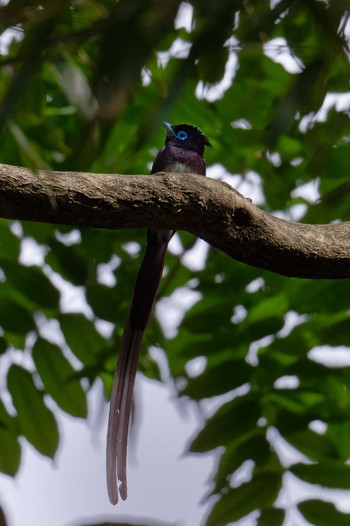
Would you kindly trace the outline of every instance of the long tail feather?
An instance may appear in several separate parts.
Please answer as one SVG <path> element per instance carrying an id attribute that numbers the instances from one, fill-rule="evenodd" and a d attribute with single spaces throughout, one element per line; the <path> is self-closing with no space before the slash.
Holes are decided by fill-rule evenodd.
<path id="1" fill-rule="evenodd" d="M 118 492 L 124 501 L 127 497 L 127 487 L 126 464 L 128 433 L 133 391 L 137 369 L 138 360 L 142 343 L 143 334 L 150 320 L 155 295 L 158 289 L 162 273 L 167 246 L 173 234 L 173 231 L 157 231 L 149 230 L 148 235 L 148 242 L 142 263 L 137 277 L 119 352 L 119 358 L 114 380 L 111 398 L 108 426 L 106 463 L 107 467 L 107 485 L 109 498 L 112 504 L 116 504 L 118 500 Z M 119 490 L 118 488 L 117 477 L 120 482 Z"/>

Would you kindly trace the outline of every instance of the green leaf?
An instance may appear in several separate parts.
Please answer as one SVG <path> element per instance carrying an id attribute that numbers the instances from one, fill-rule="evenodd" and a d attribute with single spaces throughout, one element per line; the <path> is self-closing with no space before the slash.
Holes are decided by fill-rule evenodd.
<path id="1" fill-rule="evenodd" d="M 28 221 L 21 223 L 22 228 L 24 237 L 32 238 L 40 245 L 45 245 L 54 235 L 56 229 L 55 225 L 47 223 L 40 223 Z M 69 230 L 72 230 L 71 226 Z"/>
<path id="2" fill-rule="evenodd" d="M 203 428 L 192 442 L 190 450 L 198 452 L 205 452 L 221 445 L 228 444 L 237 439 L 243 439 L 244 436 L 251 433 L 256 430 L 258 418 L 261 416 L 259 404 L 252 394 L 250 394 L 241 397 L 237 397 L 231 401 L 225 404 L 208 420 Z"/>
<path id="3" fill-rule="evenodd" d="M 271 317 L 275 317 L 278 315 L 279 319 L 281 319 L 288 308 L 288 304 L 286 298 L 284 294 L 280 294 L 275 296 L 274 296 L 263 299 L 255 304 L 249 311 L 246 320 L 248 324 L 252 324 L 262 320 L 266 320 Z"/>
<path id="4" fill-rule="evenodd" d="M 341 526 L 348 526 L 350 523 L 350 514 L 341 512 L 337 510 L 333 503 L 323 501 L 321 500 L 312 499 L 303 501 L 298 504 L 298 509 L 308 522 L 314 526 L 328 526 L 332 525 Z"/>
<path id="5" fill-rule="evenodd" d="M 0 218 L 0 253 L 3 257 L 5 254 L 7 259 L 13 261 L 17 261 L 20 253 L 20 239 L 15 235 L 11 232 L 10 227 L 11 223 L 8 221 Z"/>
<path id="6" fill-rule="evenodd" d="M 327 460 L 324 460 L 316 464 L 305 464 L 299 463 L 294 465 L 289 468 L 292 473 L 306 482 L 313 484 L 318 484 L 329 488 L 350 489 L 350 466 L 340 462 Z"/>
<path id="7" fill-rule="evenodd" d="M 106 341 L 99 333 L 96 329 L 93 322 L 88 320 L 83 314 L 61 314 L 59 317 L 59 321 L 67 343 L 72 351 L 81 362 L 87 366 L 95 364 L 100 358 L 107 345 Z"/>
<path id="8" fill-rule="evenodd" d="M 62 57 L 52 66 L 52 70 L 58 83 L 61 87 L 65 95 L 72 105 L 76 107 L 83 118 L 88 121 L 92 120 L 95 116 L 98 108 L 98 104 L 81 69 L 72 60 L 68 60 Z"/>
<path id="9" fill-rule="evenodd" d="M 6 352 L 7 348 L 7 343 L 4 338 L 5 337 L 0 337 L 0 355 L 4 354 Z"/>
<path id="10" fill-rule="evenodd" d="M 34 345 L 32 351 L 33 358 L 38 372 L 45 387 L 46 392 L 53 398 L 62 409 L 73 416 L 84 418 L 87 416 L 87 406 L 86 395 L 81 385 L 80 381 L 75 378 L 75 371 L 58 346 L 51 343 L 46 340 L 39 338 Z"/>
<path id="11" fill-rule="evenodd" d="M 112 322 L 116 322 L 120 306 L 120 298 L 118 293 L 118 289 L 112 288 L 101 284 L 96 283 L 90 284 L 86 287 L 86 297 L 96 316 L 102 319 Z"/>
<path id="12" fill-rule="evenodd" d="M 332 422 L 328 425 L 326 433 L 326 437 L 330 440 L 337 452 L 340 458 L 347 461 L 350 457 L 350 421 L 341 421 L 340 423 Z"/>
<path id="13" fill-rule="evenodd" d="M 18 440 L 16 421 L 16 418 L 9 415 L 1 399 L 0 400 L 0 449 L 1 453 L 0 458 L 0 471 L 8 475 L 13 476 L 16 474 L 20 464 L 21 454 L 21 447 Z"/>
<path id="14" fill-rule="evenodd" d="M 26 309 L 14 301 L 8 298 L 1 296 L 1 284 L 0 286 L 0 325 L 7 331 L 20 334 L 24 334 L 29 332 L 35 328 L 35 324 L 33 319 Z"/>
<path id="15" fill-rule="evenodd" d="M 8 371 L 7 382 L 7 386 L 12 398 L 17 414 L 17 420 L 20 433 L 24 435 L 29 442 L 42 454 L 52 458 L 57 450 L 59 438 L 58 428 L 57 423 L 53 414 L 46 406 L 43 401 L 42 393 L 35 387 L 32 376 L 28 371 L 17 365 L 12 365 Z"/>
<path id="16" fill-rule="evenodd" d="M 326 458 L 337 458 L 337 451 L 335 447 L 327 436 L 319 434 L 309 429 L 306 429 L 301 431 L 297 431 L 288 434 L 284 434 L 284 437 L 290 444 L 313 460 L 321 461 Z"/>
<path id="17" fill-rule="evenodd" d="M 259 518 L 257 522 L 257 526 L 282 526 L 284 523 L 285 515 L 285 511 L 280 508 L 267 508 L 262 510 Z"/>
<path id="18" fill-rule="evenodd" d="M 262 473 L 253 477 L 251 481 L 244 483 L 239 487 L 228 490 L 214 506 L 206 522 L 206 526 L 226 526 L 230 523 L 241 519 L 256 509 L 262 509 L 271 506 L 277 497 L 281 487 L 281 476 L 273 473 Z"/>
<path id="19" fill-rule="evenodd" d="M 4 338 L 4 342 L 7 349 L 9 351 L 12 347 L 16 349 L 24 350 L 26 345 L 26 334 L 21 334 L 8 331 L 5 331 Z"/>
<path id="20" fill-rule="evenodd" d="M 51 309 L 57 308 L 59 304 L 60 295 L 58 291 L 39 267 L 32 266 L 30 267 L 21 265 L 15 262 L 1 261 L 1 265 L 5 273 L 6 277 L 14 288 L 18 289 L 21 295 L 25 296 L 32 302 L 40 306 Z"/>
<path id="21" fill-rule="evenodd" d="M 0 428 L 0 449 L 1 453 L 0 458 L 0 470 L 1 472 L 11 476 L 15 476 L 18 470 L 20 465 L 21 455 L 21 447 L 17 436 L 13 430 L 1 427 Z"/>
<path id="22" fill-rule="evenodd" d="M 67 279 L 75 285 L 84 285 L 88 275 L 87 260 L 81 252 L 79 245 L 67 246 L 53 238 L 49 241 L 49 246 L 51 250 L 45 258 L 46 262 L 52 267 L 52 269 L 58 272 L 66 279 Z"/>
<path id="23" fill-rule="evenodd" d="M 308 412 L 311 414 L 317 412 L 317 409 L 321 408 L 326 401 L 326 396 L 317 392 L 309 390 L 309 391 L 298 389 L 293 390 L 291 389 L 279 389 L 270 395 L 269 399 L 276 404 L 282 409 L 297 414 L 304 414 Z"/>
<path id="24" fill-rule="evenodd" d="M 229 361 L 226 361 L 217 365 L 212 364 L 208 361 L 205 371 L 197 377 L 188 379 L 188 385 L 181 393 L 182 395 L 186 395 L 195 400 L 206 398 L 218 395 L 233 389 L 249 381 L 252 371 L 252 367 L 242 360 L 233 360 Z"/>
<path id="25" fill-rule="evenodd" d="M 234 440 L 227 446 L 225 451 L 221 456 L 215 477 L 215 487 L 214 492 L 216 493 L 228 485 L 228 481 L 230 477 L 246 460 L 250 459 L 254 461 L 257 466 L 261 466 L 267 462 L 271 455 L 271 449 L 270 445 L 264 436 L 265 430 L 262 428 L 256 430 L 256 435 L 247 438 L 237 444 Z"/>
<path id="26" fill-rule="evenodd" d="M 27 158 L 34 168 L 48 169 L 51 167 L 46 163 L 44 162 L 39 153 L 35 144 L 31 141 L 29 137 L 25 135 L 22 129 L 13 121 L 9 120 L 7 124 L 9 132 L 13 135 L 14 138 L 22 152 Z"/>

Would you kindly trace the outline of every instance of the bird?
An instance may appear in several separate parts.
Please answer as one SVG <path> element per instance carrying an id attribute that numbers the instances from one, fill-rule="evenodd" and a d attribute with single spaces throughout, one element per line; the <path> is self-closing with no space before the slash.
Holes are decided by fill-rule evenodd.
<path id="1" fill-rule="evenodd" d="M 127 448 L 130 414 L 138 360 L 141 348 L 143 335 L 151 319 L 153 305 L 162 275 L 164 260 L 168 245 L 175 232 L 174 230 L 158 230 L 148 229 L 147 234 L 147 244 L 141 265 L 136 279 L 120 346 L 118 361 L 114 377 L 109 412 L 107 436 L 106 461 L 107 486 L 109 499 L 112 504 L 117 504 L 119 497 L 124 501 L 127 497 Z M 207 137 L 195 126 L 187 124 L 172 125 L 164 121 L 166 129 L 165 145 L 158 153 L 152 165 L 151 174 L 155 174 L 159 172 L 187 172 L 205 176 L 207 171 L 204 159 L 204 148 L 211 145 Z"/>

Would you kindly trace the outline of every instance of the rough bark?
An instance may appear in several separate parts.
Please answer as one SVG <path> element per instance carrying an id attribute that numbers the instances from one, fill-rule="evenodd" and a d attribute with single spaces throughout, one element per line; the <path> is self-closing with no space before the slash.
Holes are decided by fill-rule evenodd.
<path id="1" fill-rule="evenodd" d="M 155 175 L 111 175 L 69 172 L 32 171 L 19 167 L 0 165 L 0 217 L 5 218 L 89 227 L 114 229 L 133 228 L 177 229 L 189 231 L 233 258 L 248 264 L 287 276 L 310 278 L 350 278 L 350 222 L 327 225 L 310 225 L 287 221 L 273 216 L 261 210 L 227 184 L 192 174 L 178 174 L 162 173 Z"/>

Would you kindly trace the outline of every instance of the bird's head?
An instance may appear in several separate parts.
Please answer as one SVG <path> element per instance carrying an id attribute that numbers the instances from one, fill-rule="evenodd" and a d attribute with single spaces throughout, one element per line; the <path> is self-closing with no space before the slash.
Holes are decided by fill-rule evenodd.
<path id="1" fill-rule="evenodd" d="M 165 144 L 168 146 L 173 146 L 190 150 L 194 150 L 203 156 L 205 146 L 211 146 L 210 142 L 204 134 L 197 127 L 190 125 L 186 124 L 172 125 L 166 122 L 164 122 L 166 129 L 166 137 Z"/>

